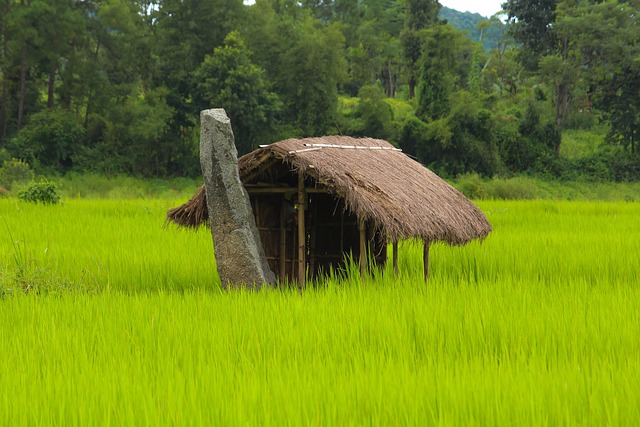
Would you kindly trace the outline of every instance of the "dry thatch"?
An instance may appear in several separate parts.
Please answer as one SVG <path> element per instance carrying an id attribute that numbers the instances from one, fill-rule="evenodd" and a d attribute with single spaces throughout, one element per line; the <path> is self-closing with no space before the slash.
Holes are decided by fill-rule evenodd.
<path id="1" fill-rule="evenodd" d="M 170 209 L 167 213 L 167 222 L 174 222 L 181 226 L 197 228 L 202 224 L 207 222 L 209 220 L 206 199 L 205 185 L 202 185 L 191 199 L 184 204 L 178 207 Z"/>
<path id="2" fill-rule="evenodd" d="M 443 241 L 453 244 L 464 244 L 476 238 L 484 238 L 493 230 L 484 214 L 462 194 L 424 166 L 410 158 L 385 141 L 376 139 L 328 136 L 319 138 L 289 139 L 262 147 L 240 158 L 239 163 L 240 177 L 245 185 L 252 183 L 273 166 L 285 164 L 291 171 L 303 173 L 315 182 L 316 187 L 324 188 L 344 200 L 347 208 L 360 218 L 372 222 L 388 241 L 417 238 L 432 242 Z M 189 202 L 168 212 L 168 219 L 183 226 L 198 227 L 208 218 L 204 185 Z M 330 147 L 318 147 L 323 144 Z"/>

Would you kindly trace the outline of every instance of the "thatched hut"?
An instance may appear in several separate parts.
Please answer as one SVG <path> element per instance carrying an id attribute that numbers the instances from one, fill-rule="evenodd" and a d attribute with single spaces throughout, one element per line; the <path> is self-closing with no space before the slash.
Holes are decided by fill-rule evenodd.
<path id="1" fill-rule="evenodd" d="M 460 245 L 489 234 L 492 228 L 484 214 L 462 194 L 421 164 L 415 161 L 387 142 L 379 139 L 329 136 L 317 138 L 290 139 L 261 147 L 239 159 L 240 178 L 249 195 L 256 222 L 270 267 L 279 278 L 304 282 L 305 277 L 313 277 L 330 268 L 340 267 L 349 252 L 365 271 L 369 260 L 381 265 L 387 261 L 387 243 L 393 243 L 393 262 L 397 274 L 397 244 L 399 240 L 415 238 L 425 242 L 425 276 L 428 276 L 428 250 L 431 242 L 444 241 L 453 245 Z M 168 219 L 182 226 L 197 227 L 209 220 L 204 185 L 190 201 L 167 212 Z"/>

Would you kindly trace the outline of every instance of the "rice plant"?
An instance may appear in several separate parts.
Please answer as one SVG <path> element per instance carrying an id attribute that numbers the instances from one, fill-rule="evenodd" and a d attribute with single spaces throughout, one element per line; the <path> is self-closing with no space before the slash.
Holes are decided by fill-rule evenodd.
<path id="1" fill-rule="evenodd" d="M 71 200 L 57 206 L 22 204 L 13 200 L 0 200 L 0 225 L 5 231 L 0 239 L 0 285 L 4 289 L 15 284 L 16 256 L 39 277 L 70 285 L 65 289 L 6 293 L 0 300 L 0 425 L 630 425 L 640 423 L 640 301 L 638 203 L 532 202 L 481 202 L 495 230 L 485 241 L 462 247 L 433 245 L 430 282 L 422 281 L 421 246 L 407 241 L 400 249 L 400 276 L 395 278 L 390 269 L 363 279 L 353 272 L 332 277 L 301 293 L 288 289 L 222 292 L 216 278 L 210 235 L 206 229 L 196 233 L 163 226 L 163 211 L 177 203 L 170 200 Z"/>

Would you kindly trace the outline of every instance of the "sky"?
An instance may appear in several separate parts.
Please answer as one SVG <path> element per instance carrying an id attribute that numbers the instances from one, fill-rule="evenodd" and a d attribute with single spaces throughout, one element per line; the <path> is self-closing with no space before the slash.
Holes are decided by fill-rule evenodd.
<path id="1" fill-rule="evenodd" d="M 505 0 L 439 0 L 440 4 L 449 8 L 463 12 L 467 11 L 475 13 L 480 13 L 482 16 L 489 17 L 501 10 L 501 4 L 505 2 Z"/>

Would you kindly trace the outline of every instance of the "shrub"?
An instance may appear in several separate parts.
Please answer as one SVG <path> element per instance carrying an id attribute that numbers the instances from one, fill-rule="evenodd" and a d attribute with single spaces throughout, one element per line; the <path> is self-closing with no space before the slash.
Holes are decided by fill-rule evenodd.
<path id="1" fill-rule="evenodd" d="M 18 198 L 23 201 L 27 202 L 49 204 L 56 204 L 60 201 L 60 197 L 57 188 L 55 184 L 45 179 L 42 179 L 38 182 L 34 182 L 18 194 Z"/>
<path id="2" fill-rule="evenodd" d="M 461 192 L 467 197 L 471 199 L 486 199 L 488 195 L 485 186 L 485 184 L 480 176 L 476 173 L 470 173 L 461 176 L 458 178 L 456 188 Z"/>
<path id="3" fill-rule="evenodd" d="M 536 198 L 536 188 L 535 183 L 520 177 L 515 177 L 510 179 L 496 179 L 492 181 L 492 188 L 490 191 L 491 198 L 495 199 L 510 200 L 530 200 Z"/>
<path id="4" fill-rule="evenodd" d="M 3 162 L 11 160 L 12 157 L 7 149 L 4 148 L 0 148 L 0 164 L 5 163 Z"/>
<path id="5" fill-rule="evenodd" d="M 25 183 L 31 181 L 33 178 L 33 172 L 27 163 L 21 160 L 14 158 L 10 160 L 5 160 L 0 168 L 0 186 L 3 186 L 10 190 L 15 183 Z"/>
<path id="6" fill-rule="evenodd" d="M 31 115 L 29 122 L 10 142 L 10 150 L 14 153 L 20 153 L 20 157 L 25 159 L 37 170 L 42 166 L 60 172 L 65 172 L 71 168 L 80 148 L 85 142 L 85 129 L 73 113 L 63 110 L 48 109 Z"/>

